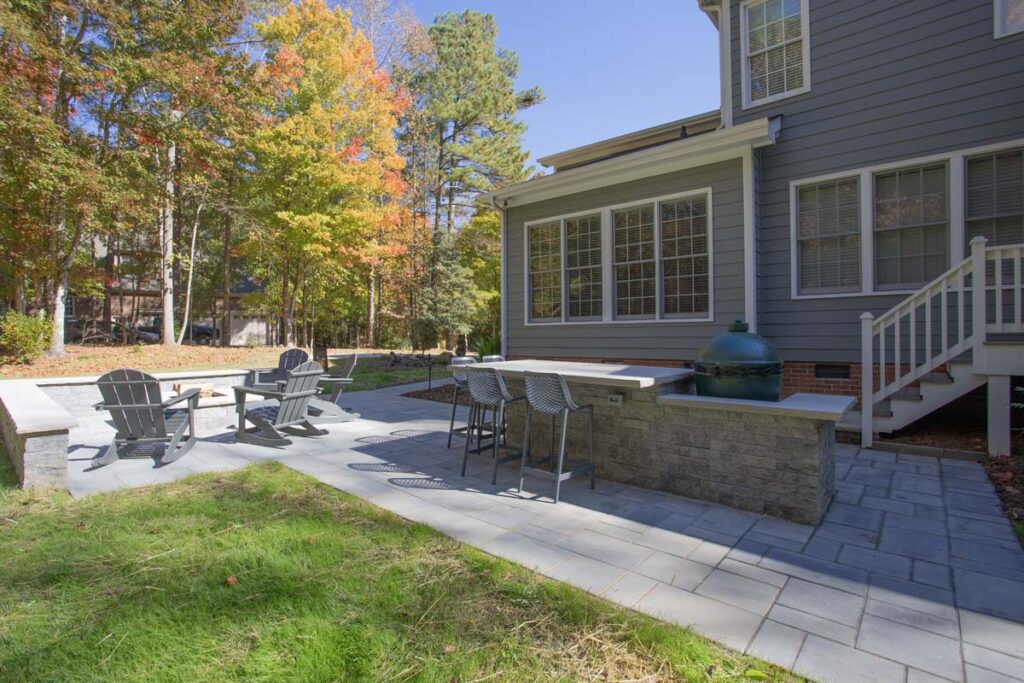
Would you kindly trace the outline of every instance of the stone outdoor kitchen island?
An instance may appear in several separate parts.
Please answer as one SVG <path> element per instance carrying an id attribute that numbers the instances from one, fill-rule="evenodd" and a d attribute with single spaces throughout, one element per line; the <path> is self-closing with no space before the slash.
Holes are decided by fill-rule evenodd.
<path id="1" fill-rule="evenodd" d="M 566 380 L 577 403 L 595 406 L 594 440 L 597 475 L 604 479 L 664 491 L 813 525 L 822 518 L 833 496 L 835 476 L 835 424 L 855 401 L 849 397 L 797 393 L 779 402 L 769 402 L 705 397 L 692 394 L 692 369 L 532 360 L 518 360 L 488 364 L 503 374 L 513 395 L 524 395 L 523 373 L 527 371 L 560 373 Z M 567 458 L 576 461 L 586 460 L 587 436 L 585 415 L 570 416 Z M 542 458 L 551 451 L 550 418 L 535 414 L 531 454 Z M 524 431 L 525 405 L 518 401 L 508 409 L 509 443 L 521 442 Z M 547 494 L 548 484 L 527 479 L 526 490 Z"/>

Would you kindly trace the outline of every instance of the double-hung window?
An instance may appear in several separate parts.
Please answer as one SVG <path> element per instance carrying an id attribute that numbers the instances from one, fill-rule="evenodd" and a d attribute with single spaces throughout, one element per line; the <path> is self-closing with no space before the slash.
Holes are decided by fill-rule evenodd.
<path id="1" fill-rule="evenodd" d="M 994 34 L 996 38 L 1007 36 L 1024 31 L 1024 0 L 993 0 L 994 8 Z"/>
<path id="2" fill-rule="evenodd" d="M 526 310 L 529 323 L 641 322 L 666 320 L 703 321 L 712 319 L 713 285 L 712 211 L 710 190 L 705 189 L 649 199 L 637 203 L 593 209 L 559 218 L 543 219 L 526 224 Z"/>
<path id="3" fill-rule="evenodd" d="M 878 289 L 913 289 L 929 282 L 943 273 L 948 266 L 949 223 L 947 165 L 943 163 L 898 169 L 874 174 L 874 215 L 873 219 L 875 284 Z"/>
<path id="4" fill-rule="evenodd" d="M 808 11 L 807 0 L 752 0 L 741 5 L 742 24 L 743 92 L 743 107 L 751 107 L 807 91 L 809 87 L 809 72 Z"/>
<path id="5" fill-rule="evenodd" d="M 987 237 L 989 246 L 1024 243 L 1024 147 L 968 157 L 966 161 L 966 195 L 965 250 L 969 253 L 969 242 L 973 237 L 982 236 Z"/>
<path id="6" fill-rule="evenodd" d="M 707 196 L 700 196 L 659 202 L 662 270 L 662 291 L 663 313 L 664 317 L 706 317 L 709 311 L 709 229 Z"/>
<path id="7" fill-rule="evenodd" d="M 590 320 L 600 320 L 603 314 L 602 285 L 601 228 L 601 217 L 599 213 L 565 219 L 566 247 L 566 269 L 568 312 L 567 318 L 571 321 Z"/>
<path id="8" fill-rule="evenodd" d="M 530 317 L 532 321 L 556 321 L 562 318 L 562 296 L 561 221 L 550 221 L 529 226 L 528 231 Z"/>
<path id="9" fill-rule="evenodd" d="M 802 294 L 849 292 L 860 291 L 861 283 L 859 189 L 859 178 L 852 177 L 801 186 L 797 189 L 796 232 L 796 244 L 798 271 L 798 292 Z"/>
<path id="10" fill-rule="evenodd" d="M 614 231 L 615 311 L 616 318 L 625 319 L 634 318 L 653 318 L 656 313 L 656 278 L 654 204 L 647 204 L 639 206 L 614 210 L 611 217 Z"/>

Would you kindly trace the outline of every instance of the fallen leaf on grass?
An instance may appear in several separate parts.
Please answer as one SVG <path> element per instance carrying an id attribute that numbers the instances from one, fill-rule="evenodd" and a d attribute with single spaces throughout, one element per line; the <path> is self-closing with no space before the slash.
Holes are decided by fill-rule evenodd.
<path id="1" fill-rule="evenodd" d="M 232 575 L 226 578 L 226 583 L 228 586 L 232 586 L 236 585 L 237 581 L 237 580 L 236 576 Z"/>
<path id="2" fill-rule="evenodd" d="M 456 651 L 456 647 L 453 645 L 447 645 L 443 647 L 443 653 L 448 654 L 454 653 Z"/>

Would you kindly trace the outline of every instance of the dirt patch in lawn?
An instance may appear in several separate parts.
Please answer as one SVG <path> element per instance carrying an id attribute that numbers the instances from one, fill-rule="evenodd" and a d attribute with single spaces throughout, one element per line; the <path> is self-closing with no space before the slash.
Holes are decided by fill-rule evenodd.
<path id="1" fill-rule="evenodd" d="M 406 397 L 435 401 L 450 404 L 452 403 L 455 390 L 455 385 L 449 384 L 443 386 L 413 391 L 403 394 Z M 458 404 L 467 407 L 470 405 L 470 397 L 468 391 L 459 391 Z"/>

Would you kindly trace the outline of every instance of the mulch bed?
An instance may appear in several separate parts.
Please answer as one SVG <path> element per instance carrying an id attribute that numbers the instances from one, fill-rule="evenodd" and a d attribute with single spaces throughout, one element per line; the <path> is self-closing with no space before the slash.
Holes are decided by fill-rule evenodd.
<path id="1" fill-rule="evenodd" d="M 455 387 L 452 383 L 443 386 L 413 391 L 401 395 L 407 397 L 435 401 L 450 404 L 452 403 Z M 470 406 L 470 398 L 467 391 L 459 391 L 458 404 L 466 407 Z"/>
<path id="2" fill-rule="evenodd" d="M 1024 456 L 1018 455 L 1003 456 L 987 459 L 985 466 L 991 480 L 1002 502 L 1004 510 L 1011 522 L 1017 528 L 1019 535 L 1024 524 Z M 1020 539 L 1024 544 L 1024 535 Z"/>

